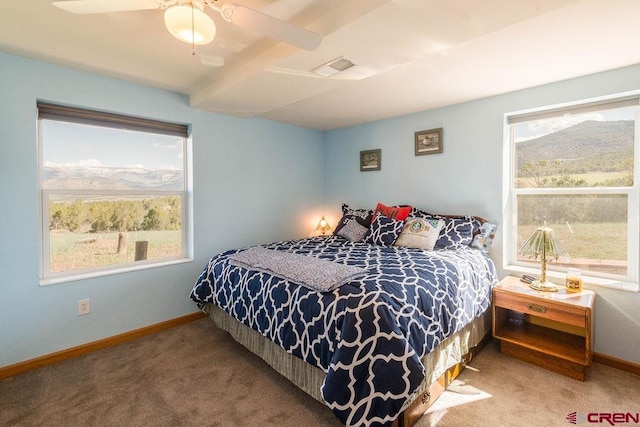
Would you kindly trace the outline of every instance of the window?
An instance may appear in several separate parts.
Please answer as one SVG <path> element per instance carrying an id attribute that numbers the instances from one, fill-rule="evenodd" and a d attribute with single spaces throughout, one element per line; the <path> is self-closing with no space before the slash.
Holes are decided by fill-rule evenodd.
<path id="1" fill-rule="evenodd" d="M 536 228 L 545 224 L 553 230 L 563 249 L 558 261 L 547 265 L 549 271 L 565 272 L 570 267 L 578 268 L 588 277 L 605 279 L 598 282 L 626 284 L 637 289 L 639 240 L 638 153 L 637 147 L 638 135 L 639 96 L 635 94 L 530 112 L 508 114 L 506 118 L 509 168 L 507 204 L 505 259 L 508 266 L 526 266 L 539 268 L 539 264 L 519 254 L 518 250 Z"/>
<path id="2" fill-rule="evenodd" d="M 185 260 L 188 256 L 187 222 L 187 130 L 187 126 L 42 103 L 38 103 L 38 133 L 40 160 L 40 177 L 42 240 L 41 245 L 41 284 L 45 284 L 142 268 Z"/>

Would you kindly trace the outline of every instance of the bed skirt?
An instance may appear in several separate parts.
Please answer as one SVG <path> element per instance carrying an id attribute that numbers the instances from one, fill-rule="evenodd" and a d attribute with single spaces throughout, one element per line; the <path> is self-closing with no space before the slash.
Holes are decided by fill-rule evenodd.
<path id="1" fill-rule="evenodd" d="M 220 329 L 227 331 L 237 341 L 253 353 L 260 357 L 275 370 L 319 402 L 325 404 L 320 391 L 326 374 L 323 370 L 310 364 L 295 356 L 288 353 L 270 340 L 233 318 L 224 311 L 213 304 L 208 303 L 203 309 Z M 425 368 L 425 379 L 411 398 L 405 404 L 403 409 L 407 408 L 415 399 L 421 395 L 450 368 L 460 363 L 464 363 L 463 357 L 479 344 L 482 340 L 491 330 L 491 321 L 490 310 L 486 310 L 481 316 L 457 333 L 446 339 L 432 352 L 422 358 L 422 362 Z"/>

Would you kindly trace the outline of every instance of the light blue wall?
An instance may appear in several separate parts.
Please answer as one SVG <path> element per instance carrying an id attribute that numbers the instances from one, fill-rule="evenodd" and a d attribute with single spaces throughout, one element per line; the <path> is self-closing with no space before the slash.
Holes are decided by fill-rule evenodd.
<path id="1" fill-rule="evenodd" d="M 309 234 L 314 220 L 319 219 L 323 194 L 323 133 L 260 119 L 238 119 L 191 109 L 185 96 L 179 94 L 116 80 L 0 53 L 0 234 L 0 367 L 5 366 L 191 313 L 197 309 L 187 297 L 191 287 L 210 256 L 225 249 L 285 238 L 302 237 Z M 195 236 L 195 261 L 189 263 L 41 287 L 38 283 L 39 259 L 36 118 L 37 99 L 151 118 L 192 124 L 193 133 L 193 176 Z M 91 315 L 77 316 L 77 300 L 91 297 Z"/>
<path id="2" fill-rule="evenodd" d="M 503 121 L 504 113 L 640 89 L 640 65 L 621 69 L 452 106 L 328 132 L 325 136 L 325 203 L 333 217 L 339 217 L 339 206 L 343 201 L 355 207 L 373 207 L 378 202 L 389 204 L 411 204 L 432 212 L 452 214 L 474 214 L 499 224 L 503 223 L 502 192 Z M 601 288 L 592 288 L 597 292 L 595 322 L 595 351 L 640 364 L 640 294 Z M 414 156 L 414 131 L 444 127 L 444 150 L 442 154 Z M 363 150 L 382 148 L 382 171 L 359 172 L 359 152 Z M 491 254 L 503 278 L 501 232 L 499 232 Z"/>
<path id="3" fill-rule="evenodd" d="M 325 133 L 258 119 L 238 119 L 191 109 L 183 95 L 80 72 L 0 53 L 0 270 L 0 367 L 188 314 L 196 309 L 186 296 L 210 255 L 232 247 L 308 235 L 321 213 L 336 222 L 341 201 L 357 206 L 371 206 L 379 201 L 389 203 L 411 203 L 428 210 L 445 213 L 472 213 L 502 223 L 502 120 L 505 112 L 640 89 L 640 65 L 490 98 Z M 38 213 L 36 119 L 36 99 L 189 124 L 193 125 L 195 260 L 191 263 L 42 287 L 38 286 Z M 640 364 L 640 294 L 594 288 L 597 294 L 595 351 Z M 413 150 L 414 131 L 444 127 L 444 154 L 414 157 Z M 359 150 L 382 148 L 382 171 L 359 173 Z M 77 317 L 77 299 L 92 299 L 92 314 Z M 499 268 L 502 264 L 500 234 L 491 254 Z"/>

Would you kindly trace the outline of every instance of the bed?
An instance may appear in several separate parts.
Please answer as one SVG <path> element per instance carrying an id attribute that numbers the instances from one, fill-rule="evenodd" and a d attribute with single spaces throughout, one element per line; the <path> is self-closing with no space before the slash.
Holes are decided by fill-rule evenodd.
<path id="1" fill-rule="evenodd" d="M 490 329 L 489 313 L 491 289 L 497 282 L 495 267 L 485 251 L 472 246 L 470 242 L 429 250 L 348 240 L 339 234 L 278 242 L 259 246 L 268 251 L 352 267 L 361 273 L 354 279 L 322 292 L 302 285 L 289 277 L 238 263 L 236 258 L 251 248 L 229 250 L 212 257 L 191 290 L 191 298 L 223 329 L 303 390 L 330 408 L 344 425 L 382 425 L 410 423 L 405 415 L 412 408 L 425 402 L 438 384 L 444 388 L 475 346 L 479 345 Z M 468 239 L 477 236 L 484 221 L 471 217 L 463 217 L 473 225 Z M 460 235 L 460 227 L 448 227 Z"/>

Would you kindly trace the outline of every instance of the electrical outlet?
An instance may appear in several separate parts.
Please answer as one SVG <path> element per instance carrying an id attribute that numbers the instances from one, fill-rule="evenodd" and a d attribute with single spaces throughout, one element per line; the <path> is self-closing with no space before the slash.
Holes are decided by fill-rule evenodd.
<path id="1" fill-rule="evenodd" d="M 90 314 L 91 308 L 91 304 L 90 299 L 84 299 L 78 301 L 78 315 L 83 315 Z"/>

